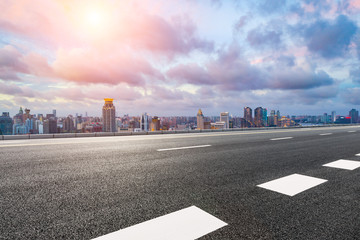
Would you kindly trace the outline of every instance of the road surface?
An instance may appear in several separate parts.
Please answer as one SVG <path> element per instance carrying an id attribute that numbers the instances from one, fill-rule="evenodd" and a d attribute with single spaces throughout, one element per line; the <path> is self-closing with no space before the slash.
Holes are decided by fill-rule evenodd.
<path id="1" fill-rule="evenodd" d="M 128 233 L 129 239 L 136 239 L 135 234 L 143 231 L 151 239 L 209 239 L 360 239 L 360 126 L 345 127 L 267 130 L 252 131 L 112 137 L 0 141 L 0 239 L 104 239 L 109 236 L 115 239 Z"/>

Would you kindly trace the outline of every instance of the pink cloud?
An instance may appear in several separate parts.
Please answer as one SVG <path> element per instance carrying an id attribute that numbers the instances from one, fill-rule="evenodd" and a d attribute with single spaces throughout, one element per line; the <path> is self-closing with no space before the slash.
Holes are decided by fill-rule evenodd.
<path id="1" fill-rule="evenodd" d="M 99 53 L 95 51 L 85 51 L 81 49 L 77 49 L 70 51 L 60 50 L 57 52 L 56 59 L 52 66 L 57 76 L 65 80 L 83 84 L 88 83 L 105 83 L 115 85 L 119 83 L 126 83 L 132 86 L 144 86 L 146 81 L 145 76 L 161 78 L 161 74 L 146 61 L 140 58 L 136 58 L 125 52 L 121 53 Z"/>

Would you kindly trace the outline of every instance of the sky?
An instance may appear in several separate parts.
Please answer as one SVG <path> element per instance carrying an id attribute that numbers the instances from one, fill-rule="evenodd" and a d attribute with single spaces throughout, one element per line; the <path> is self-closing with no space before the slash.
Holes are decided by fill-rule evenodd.
<path id="1" fill-rule="evenodd" d="M 127 114 L 138 116 L 145 112 L 151 115 L 166 116 L 195 116 L 200 107 L 205 116 L 214 116 L 226 111 L 235 116 L 242 116 L 244 107 L 248 106 L 254 109 L 259 106 L 280 111 L 285 115 L 318 115 L 333 111 L 346 116 L 351 108 L 360 109 L 360 0 L 298 0 L 261 0 L 257 1 L 233 0 L 76 0 L 0 0 L 0 112 L 9 112 L 12 117 L 21 107 L 31 109 L 31 113 L 51 113 L 54 108 L 61 117 L 76 113 L 100 116 L 104 98 L 114 98 L 117 116 Z"/>

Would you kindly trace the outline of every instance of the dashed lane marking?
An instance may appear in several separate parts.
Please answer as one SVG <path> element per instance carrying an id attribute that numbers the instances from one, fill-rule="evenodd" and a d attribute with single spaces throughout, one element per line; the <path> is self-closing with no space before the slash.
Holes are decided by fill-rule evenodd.
<path id="1" fill-rule="evenodd" d="M 280 140 L 292 139 L 294 137 L 284 137 L 280 138 L 275 138 L 269 140 L 275 141 Z"/>
<path id="2" fill-rule="evenodd" d="M 360 162 L 358 161 L 356 161 L 348 160 L 341 159 L 339 160 L 322 165 L 323 166 L 335 168 L 350 170 L 353 170 L 359 167 L 360 167 Z"/>
<path id="3" fill-rule="evenodd" d="M 161 149 L 156 150 L 158 151 L 165 151 L 180 150 L 187 149 L 198 148 L 209 147 L 212 145 L 200 145 L 198 146 L 193 146 L 179 147 L 173 148 Z"/>
<path id="4" fill-rule="evenodd" d="M 353 133 L 357 131 L 355 131 L 348 131 L 348 133 Z"/>
<path id="5" fill-rule="evenodd" d="M 120 239 L 143 240 L 167 240 L 171 239 L 176 240 L 193 240 L 199 238 L 227 225 L 229 225 L 224 222 L 195 206 L 192 206 L 148 221 L 130 227 L 95 238 L 94 240 L 116 240 Z"/>
<path id="6" fill-rule="evenodd" d="M 322 133 L 324 134 L 320 134 L 318 135 L 324 136 L 328 135 L 332 135 L 334 133 Z"/>
<path id="7" fill-rule="evenodd" d="M 290 196 L 293 196 L 304 191 L 323 183 L 327 181 L 328 180 L 297 174 L 293 174 L 288 176 L 277 179 L 258 185 L 256 186 L 266 189 L 280 193 Z"/>
<path id="8" fill-rule="evenodd" d="M 360 156 L 360 152 L 359 154 L 354 155 L 356 156 Z"/>

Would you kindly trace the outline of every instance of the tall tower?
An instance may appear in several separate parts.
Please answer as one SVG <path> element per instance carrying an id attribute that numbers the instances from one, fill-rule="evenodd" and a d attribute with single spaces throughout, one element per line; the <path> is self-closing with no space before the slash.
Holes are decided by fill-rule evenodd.
<path id="1" fill-rule="evenodd" d="M 244 110 L 244 117 L 245 121 L 249 123 L 251 126 L 252 122 L 252 109 L 249 107 L 245 107 Z"/>
<path id="2" fill-rule="evenodd" d="M 111 98 L 105 98 L 105 103 L 102 109 L 103 123 L 103 132 L 116 132 L 115 113 L 115 107 L 113 104 L 113 99 Z"/>
<path id="3" fill-rule="evenodd" d="M 256 127 L 261 127 L 263 126 L 262 121 L 263 123 L 263 108 L 261 107 L 257 107 L 254 112 L 254 122 Z"/>
<path id="4" fill-rule="evenodd" d="M 224 127 L 225 129 L 229 129 L 229 113 L 227 112 L 221 112 L 220 115 L 220 122 L 225 122 L 225 126 Z"/>
<path id="5" fill-rule="evenodd" d="M 140 125 L 142 131 L 149 131 L 149 124 L 148 117 L 147 113 L 144 113 L 141 117 L 140 123 L 141 127 Z"/>
<path id="6" fill-rule="evenodd" d="M 197 115 L 197 129 L 204 129 L 204 116 L 201 109 L 199 109 Z"/>

